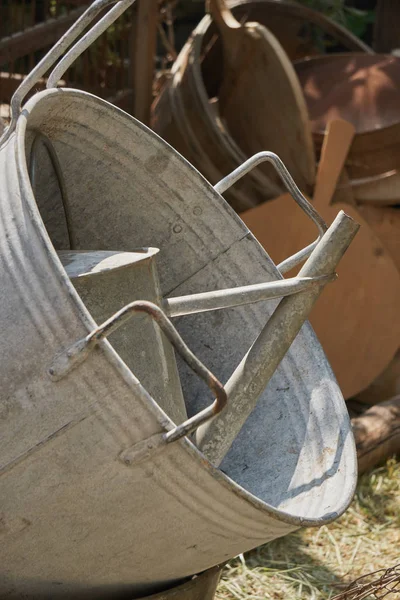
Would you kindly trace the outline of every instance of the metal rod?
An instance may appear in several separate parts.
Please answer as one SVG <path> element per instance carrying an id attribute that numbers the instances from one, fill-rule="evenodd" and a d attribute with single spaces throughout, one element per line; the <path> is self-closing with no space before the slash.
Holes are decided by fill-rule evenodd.
<path id="1" fill-rule="evenodd" d="M 209 460 L 216 465 L 220 464 L 243 425 L 255 406 L 259 398 L 302 326 L 325 285 L 321 284 L 301 293 L 283 299 L 280 303 L 256 340 L 228 381 L 225 387 L 228 397 L 228 405 L 223 413 L 198 429 L 196 433 L 196 443 Z M 336 218 L 300 271 L 299 276 L 310 277 L 332 274 L 360 226 L 341 210 Z"/>
<path id="2" fill-rule="evenodd" d="M 48 79 L 46 87 L 51 88 L 56 87 L 58 82 L 63 76 L 66 71 L 77 58 L 103 33 L 107 30 L 109 26 L 127 10 L 127 8 L 133 4 L 136 0 L 120 0 L 117 4 L 104 15 L 96 25 L 91 29 L 69 50 L 52 71 Z"/>
<path id="3" fill-rule="evenodd" d="M 297 277 L 228 289 L 217 290 L 201 293 L 171 298 L 167 298 L 163 300 L 163 309 L 168 317 L 174 317 L 228 308 L 283 297 L 301 292 L 313 286 L 319 286 L 323 283 L 333 281 L 336 277 L 335 273 L 328 276 L 316 277 Z"/>
<path id="4" fill-rule="evenodd" d="M 41 60 L 27 76 L 15 92 L 12 97 L 10 105 L 10 124 L 3 134 L 0 138 L 0 146 L 7 141 L 15 129 L 18 118 L 20 114 L 22 102 L 26 96 L 41 78 L 54 64 L 66 50 L 75 40 L 97 16 L 104 8 L 114 4 L 117 0 L 95 0 Z"/>
<path id="5" fill-rule="evenodd" d="M 287 272 L 307 258 L 316 246 L 327 229 L 325 222 L 313 206 L 301 192 L 282 161 L 274 152 L 263 151 L 256 154 L 249 159 L 215 185 L 214 188 L 218 193 L 223 194 L 230 187 L 255 167 L 264 162 L 270 162 L 280 176 L 286 188 L 296 202 L 314 223 L 319 231 L 319 237 L 312 243 L 299 251 L 279 264 L 278 268 L 282 274 Z"/>
<path id="6" fill-rule="evenodd" d="M 157 436 L 159 446 L 173 442 L 193 432 L 196 428 L 205 423 L 225 408 L 227 397 L 224 387 L 205 365 L 193 354 L 162 310 L 156 305 L 148 301 L 135 301 L 125 306 L 111 317 L 92 331 L 85 337 L 79 340 L 65 351 L 56 356 L 49 370 L 49 375 L 54 381 L 58 381 L 68 374 L 71 370 L 82 364 L 101 340 L 105 338 L 120 327 L 137 313 L 145 313 L 155 321 L 178 353 L 189 366 L 208 386 L 216 398 L 212 404 L 192 417 L 167 432 Z"/>

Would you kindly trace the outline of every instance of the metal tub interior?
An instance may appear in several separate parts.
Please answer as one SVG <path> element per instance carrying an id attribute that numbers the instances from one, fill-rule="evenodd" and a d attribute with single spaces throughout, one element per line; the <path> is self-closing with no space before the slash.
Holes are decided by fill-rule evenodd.
<path id="1" fill-rule="evenodd" d="M 67 277 L 55 251 L 68 248 L 59 192 L 47 155 L 40 152 L 36 200 L 32 192 L 26 167 L 36 130 L 48 136 L 56 149 L 67 186 L 76 250 L 128 250 L 150 246 L 160 248 L 157 260 L 163 296 L 179 295 L 276 279 L 279 275 L 271 260 L 226 202 L 191 165 L 150 130 L 121 111 L 91 95 L 72 90 L 50 90 L 35 95 L 25 106 L 15 133 L 0 151 L 0 291 L 2 414 L 0 434 L 2 537 L 0 548 L 0 596 L 10 598 L 130 598 L 154 591 L 303 526 L 317 526 L 334 519 L 348 507 L 356 483 L 356 458 L 350 423 L 340 390 L 311 327 L 306 322 L 219 469 L 213 467 L 187 438 L 174 443 L 147 461 L 128 467 L 118 458 L 122 450 L 168 427 L 169 420 L 106 340 L 82 364 L 57 383 L 48 378 L 48 369 L 55 355 L 88 333 L 95 324 Z M 258 334 L 275 305 L 274 301 L 173 320 L 189 347 L 222 382 L 226 381 Z M 189 415 L 213 401 L 197 378 L 180 364 L 182 386 Z"/>

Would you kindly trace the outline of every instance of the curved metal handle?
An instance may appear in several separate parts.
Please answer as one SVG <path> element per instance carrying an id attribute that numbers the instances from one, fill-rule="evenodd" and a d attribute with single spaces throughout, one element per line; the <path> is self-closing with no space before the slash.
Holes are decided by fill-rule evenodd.
<path id="1" fill-rule="evenodd" d="M 67 70 L 78 57 L 103 33 L 107 30 L 110 25 L 130 6 L 136 1 L 134 0 L 120 0 L 107 14 L 103 16 L 101 20 L 74 45 L 60 61 L 52 71 L 48 79 L 46 87 L 51 88 L 57 87 L 57 84 Z"/>
<path id="2" fill-rule="evenodd" d="M 306 198 L 301 192 L 282 161 L 274 152 L 265 151 L 256 154 L 245 162 L 215 185 L 214 188 L 218 193 L 223 194 L 230 187 L 250 171 L 263 162 L 270 162 L 280 176 L 287 190 L 299 206 L 314 223 L 319 231 L 319 236 L 315 241 L 282 262 L 277 267 L 281 273 L 287 272 L 299 264 L 305 259 L 309 257 L 311 253 L 327 230 L 327 225 L 311 203 Z"/>
<path id="3" fill-rule="evenodd" d="M 20 114 L 23 101 L 26 96 L 43 76 L 86 28 L 100 13 L 103 9 L 116 3 L 118 0 L 95 0 L 42 59 L 23 81 L 12 96 L 10 107 L 11 119 L 8 127 L 0 138 L 0 146 L 6 142 L 14 131 Z M 106 21 L 110 24 L 130 5 L 136 0 L 122 0 L 118 2 L 116 7 L 107 13 L 96 26 L 94 29 L 103 22 L 105 18 L 111 14 L 116 15 L 112 21 Z M 114 12 L 118 7 L 117 14 Z"/>
<path id="4" fill-rule="evenodd" d="M 224 31 L 234 30 L 241 28 L 241 24 L 240 24 L 226 4 L 225 0 L 207 0 L 206 5 L 206 11 L 210 14 L 212 18 L 219 27 Z"/>
<path id="5" fill-rule="evenodd" d="M 221 412 L 227 402 L 227 397 L 224 387 L 219 381 L 190 350 L 163 311 L 156 305 L 148 301 L 136 301 L 127 305 L 90 333 L 55 358 L 49 370 L 50 377 L 56 381 L 62 378 L 85 360 L 98 343 L 109 335 L 137 313 L 146 313 L 155 321 L 178 353 L 188 365 L 207 385 L 215 395 L 216 399 L 211 405 L 166 433 L 161 434 L 160 440 L 162 444 L 173 442 L 195 431 L 200 425 L 204 424 Z"/>

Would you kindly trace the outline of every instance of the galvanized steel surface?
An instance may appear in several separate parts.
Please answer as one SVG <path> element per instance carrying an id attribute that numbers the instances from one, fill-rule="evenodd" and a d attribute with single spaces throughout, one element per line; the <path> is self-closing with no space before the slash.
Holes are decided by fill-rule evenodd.
<path id="1" fill-rule="evenodd" d="M 92 252 L 66 251 L 58 253 L 62 263 L 76 290 L 97 323 L 102 323 L 128 304 L 143 298 L 160 306 L 162 300 L 155 260 L 158 250 L 153 247 L 129 252 Z M 141 381 L 143 385 L 160 406 L 171 418 L 175 423 L 182 423 L 187 416 L 173 348 L 160 329 L 159 325 L 145 314 L 136 314 L 134 318 L 113 332 L 108 331 L 107 337 L 122 359 Z M 64 363 L 64 368 L 71 368 L 72 354 Z"/>
<path id="2" fill-rule="evenodd" d="M 225 411 L 202 425 L 195 433 L 196 444 L 213 464 L 219 465 L 227 453 L 236 436 L 256 406 L 259 395 L 263 392 L 276 368 L 286 353 L 288 347 L 295 338 L 306 318 L 323 290 L 322 284 L 294 296 L 283 298 L 248 352 L 231 376 L 225 386 L 229 400 Z M 300 271 L 304 276 L 317 276 L 334 274 L 337 266 L 360 227 L 356 222 L 341 211 L 314 250 Z"/>
<path id="3" fill-rule="evenodd" d="M 219 182 L 214 188 L 217 191 L 222 194 L 253 169 L 259 165 L 266 162 L 270 162 L 279 175 L 287 190 L 306 215 L 312 220 L 318 229 L 319 235 L 315 241 L 284 260 L 278 267 L 281 274 L 289 271 L 300 263 L 309 256 L 327 229 L 325 222 L 313 206 L 301 192 L 287 169 L 282 161 L 274 152 L 264 151 L 256 154 L 247 160 Z"/>
<path id="4" fill-rule="evenodd" d="M 51 90 L 36 95 L 24 108 L 15 132 L 0 150 L 0 259 L 2 420 L 0 425 L 2 477 L 0 498 L 6 533 L 0 548 L 1 575 L 0 594 L 9 598 L 84 597 L 136 596 L 156 590 L 304 525 L 317 526 L 336 518 L 350 503 L 356 480 L 356 457 L 348 415 L 339 389 L 322 350 L 308 324 L 304 326 L 218 470 L 207 461 L 187 437 L 172 444 L 148 460 L 128 467 L 120 458 L 125 449 L 175 427 L 106 340 L 102 340 L 82 364 L 56 383 L 47 374 L 54 357 L 97 327 L 71 283 L 54 249 L 69 250 L 65 219 L 54 172 L 45 152 L 41 156 L 34 198 L 28 176 L 30 148 L 37 131 L 45 133 L 54 145 L 68 190 L 72 232 L 78 250 L 132 250 L 150 245 L 160 248 L 158 265 L 162 296 L 178 296 L 280 279 L 279 273 L 253 236 L 218 194 L 188 163 L 152 132 L 122 112 L 92 96 L 72 90 Z M 277 304 L 272 302 L 179 318 L 176 323 L 183 338 L 198 358 L 223 382 L 229 378 Z M 180 364 L 181 382 L 190 417 L 210 403 L 196 377 Z"/>
<path id="5" fill-rule="evenodd" d="M 163 300 L 163 310 L 168 316 L 173 317 L 235 307 L 296 294 L 309 288 L 334 281 L 337 275 L 333 276 L 311 277 L 296 277 L 277 281 L 238 287 L 178 297 L 168 298 Z"/>

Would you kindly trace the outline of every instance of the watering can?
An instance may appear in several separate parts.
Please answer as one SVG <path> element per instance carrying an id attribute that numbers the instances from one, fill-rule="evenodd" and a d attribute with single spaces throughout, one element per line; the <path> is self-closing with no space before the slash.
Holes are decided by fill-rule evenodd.
<path id="1" fill-rule="evenodd" d="M 304 526 L 316 527 L 336 519 L 350 504 L 357 476 L 354 442 L 343 397 L 321 347 L 305 318 L 325 285 L 333 280 L 335 267 L 358 229 L 356 224 L 341 212 L 329 229 L 299 191 L 281 161 L 271 153 L 259 153 L 213 188 L 187 161 L 144 125 L 110 104 L 82 91 L 54 88 L 63 69 L 131 3 L 120 1 L 63 57 L 48 81 L 49 89 L 34 95 L 22 108 L 24 95 L 108 2 L 96 0 L 22 84 L 11 101 L 12 121 L 0 140 L 1 374 L 2 384 L 0 450 L 2 477 L 0 500 L 4 530 L 0 553 L 0 596 L 11 598 L 133 598 L 161 591 L 234 556 Z M 272 162 L 297 203 L 316 224 L 317 239 L 277 267 L 220 194 L 261 161 Z M 284 279 L 282 273 L 307 260 L 296 278 Z M 102 320 L 114 301 L 111 277 L 122 305 Z M 120 332 L 143 316 L 131 337 Z M 118 280 L 133 282 L 119 290 Z"/>

